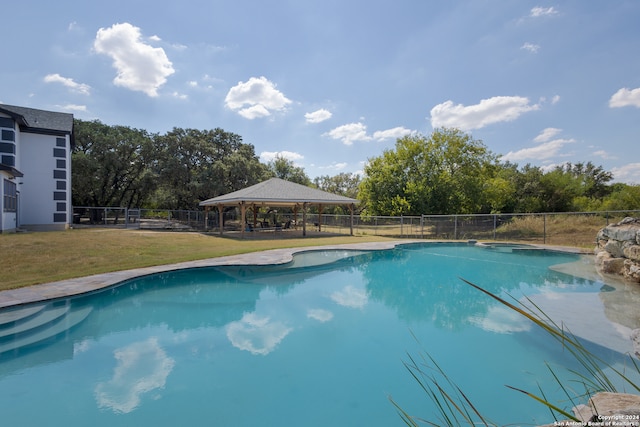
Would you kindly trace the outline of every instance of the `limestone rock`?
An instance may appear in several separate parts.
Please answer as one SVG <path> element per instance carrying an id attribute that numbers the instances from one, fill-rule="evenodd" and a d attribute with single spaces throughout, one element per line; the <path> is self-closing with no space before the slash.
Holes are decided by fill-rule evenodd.
<path id="1" fill-rule="evenodd" d="M 601 273 L 619 275 L 632 282 L 640 283 L 640 219 L 636 218 L 628 217 L 617 223 L 609 225 L 600 230 L 596 237 L 596 246 L 594 251 L 597 255 L 596 260 L 596 266 Z"/>
<path id="2" fill-rule="evenodd" d="M 596 265 L 601 272 L 606 274 L 624 275 L 624 258 L 617 258 L 613 256 L 607 251 L 600 251 L 596 257 Z"/>
<path id="3" fill-rule="evenodd" d="M 626 258 L 624 261 L 623 273 L 624 277 L 632 281 L 640 283 L 640 264 L 636 261 L 631 260 Z"/>
<path id="4" fill-rule="evenodd" d="M 636 244 L 634 245 L 630 245 L 624 248 L 623 253 L 624 256 L 628 259 L 636 261 L 640 261 L 640 245 Z"/>
<path id="5" fill-rule="evenodd" d="M 573 409 L 574 415 L 586 425 L 595 425 L 638 426 L 640 414 L 640 396 L 631 394 L 619 393 L 602 392 L 593 396 L 586 405 L 579 405 Z M 544 426 L 563 426 L 575 425 L 575 422 L 567 421 L 562 421 Z"/>

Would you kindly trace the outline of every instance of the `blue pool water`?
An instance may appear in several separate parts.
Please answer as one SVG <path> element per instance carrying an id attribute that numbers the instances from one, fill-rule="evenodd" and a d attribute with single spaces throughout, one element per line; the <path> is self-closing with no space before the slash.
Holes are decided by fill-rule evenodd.
<path id="1" fill-rule="evenodd" d="M 389 396 L 411 414 L 436 421 L 437 411 L 402 363 L 428 352 L 489 418 L 501 424 L 539 424 L 552 421 L 548 409 L 503 386 L 507 384 L 536 392 L 540 383 L 551 398 L 558 391 L 544 362 L 563 368 L 572 360 L 530 324 L 464 283 L 461 277 L 498 294 L 518 296 L 546 293 L 600 293 L 604 283 L 577 278 L 548 269 L 553 265 L 579 261 L 579 255 L 505 247 L 485 248 L 464 244 L 415 244 L 377 252 L 331 250 L 302 253 L 285 266 L 236 266 L 184 270 L 143 277 L 91 295 L 0 312 L 0 411 L 3 425 L 120 426 L 286 426 L 384 426 L 403 425 Z M 606 353 L 612 360 L 622 355 Z"/>

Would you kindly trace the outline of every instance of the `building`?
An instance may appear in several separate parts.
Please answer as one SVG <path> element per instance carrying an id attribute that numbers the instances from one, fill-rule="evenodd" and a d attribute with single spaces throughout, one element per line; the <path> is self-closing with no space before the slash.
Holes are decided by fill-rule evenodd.
<path id="1" fill-rule="evenodd" d="M 74 141 L 73 136 L 73 115 L 71 114 L 0 104 L 0 182 L 0 232 L 13 232 L 18 229 L 37 230 L 63 230 L 70 226 L 72 219 L 71 186 L 71 153 Z"/>

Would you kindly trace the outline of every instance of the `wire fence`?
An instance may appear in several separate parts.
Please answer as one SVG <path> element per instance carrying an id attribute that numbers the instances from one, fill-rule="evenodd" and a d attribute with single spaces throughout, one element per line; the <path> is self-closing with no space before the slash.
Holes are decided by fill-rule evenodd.
<path id="1" fill-rule="evenodd" d="M 592 246 L 599 230 L 628 216 L 640 217 L 640 210 L 622 211 L 518 214 L 431 215 L 413 216 L 353 216 L 353 234 L 358 235 L 371 235 L 404 238 L 450 240 L 476 240 L 515 241 L 585 247 Z M 183 231 L 205 231 L 220 232 L 218 212 L 212 211 L 206 217 L 204 211 L 145 209 L 131 209 L 116 207 L 74 207 L 74 227 L 109 227 Z M 347 234 L 351 233 L 351 216 L 307 213 L 307 229 L 328 233 Z M 262 215 L 259 222 L 275 224 L 290 222 L 298 229 L 302 227 L 302 215 L 284 212 L 272 213 Z M 241 231 L 247 224 L 240 224 L 240 214 L 234 208 L 223 213 L 224 231 Z"/>

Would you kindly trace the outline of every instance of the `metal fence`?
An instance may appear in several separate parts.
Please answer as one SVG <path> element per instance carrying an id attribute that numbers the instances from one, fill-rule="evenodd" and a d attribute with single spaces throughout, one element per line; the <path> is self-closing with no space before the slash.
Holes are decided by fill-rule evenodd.
<path id="1" fill-rule="evenodd" d="M 592 245 L 599 230 L 609 224 L 617 222 L 628 216 L 640 217 L 640 210 L 627 211 L 518 214 L 433 215 L 411 216 L 354 216 L 353 232 L 357 235 L 372 235 L 405 238 L 449 240 L 475 240 L 520 241 L 534 243 L 580 246 L 584 247 Z M 111 227 L 187 231 L 219 231 L 218 213 L 214 211 L 209 213 L 207 225 L 204 211 L 133 209 L 114 207 L 74 207 L 74 227 Z M 321 215 L 310 213 L 306 217 L 308 229 L 341 234 L 349 234 L 351 226 L 351 215 Z M 241 230 L 240 216 L 236 209 L 224 212 L 224 230 Z M 268 218 L 274 222 L 290 220 L 300 228 L 302 223 L 302 213 L 295 218 L 292 213 L 279 213 L 277 218 Z"/>

